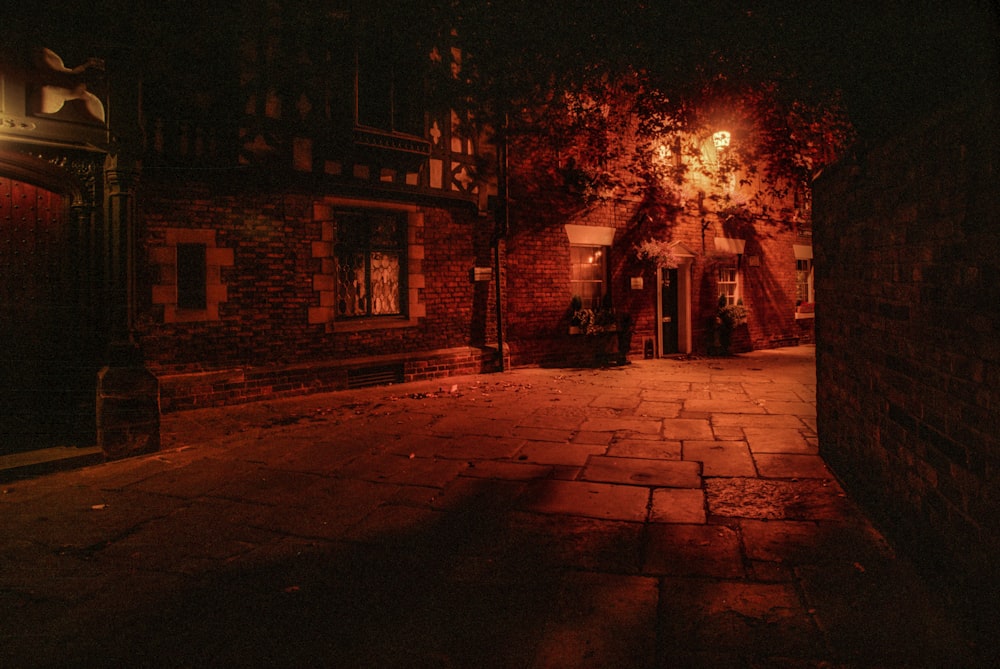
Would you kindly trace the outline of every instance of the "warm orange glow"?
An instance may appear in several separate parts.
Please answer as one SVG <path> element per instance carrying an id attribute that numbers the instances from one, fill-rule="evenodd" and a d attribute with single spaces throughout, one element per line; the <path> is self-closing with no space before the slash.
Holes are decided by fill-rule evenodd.
<path id="1" fill-rule="evenodd" d="M 729 131 L 722 130 L 714 133 L 713 136 L 713 143 L 716 149 L 723 149 L 729 147 L 731 135 Z"/>

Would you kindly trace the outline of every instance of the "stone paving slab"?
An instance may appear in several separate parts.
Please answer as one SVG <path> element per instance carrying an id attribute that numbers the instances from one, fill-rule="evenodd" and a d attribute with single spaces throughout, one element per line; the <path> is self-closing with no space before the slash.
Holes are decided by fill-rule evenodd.
<path id="1" fill-rule="evenodd" d="M 714 438 L 711 423 L 706 419 L 696 419 L 681 418 L 673 420 L 664 421 L 662 432 L 664 438 L 668 440 L 676 440 L 703 439 L 710 440 Z"/>
<path id="2" fill-rule="evenodd" d="M 556 465 L 584 466 L 591 455 L 605 453 L 606 447 L 602 444 L 559 443 L 544 441 L 526 442 L 515 457 L 517 461 L 539 464 Z"/>
<path id="3" fill-rule="evenodd" d="M 792 415 L 777 415 L 758 413 L 751 414 L 741 413 L 714 413 L 712 417 L 712 425 L 717 426 L 734 426 L 744 428 L 790 428 L 801 429 L 805 424 L 800 417 Z"/>
<path id="4" fill-rule="evenodd" d="M 575 444 L 596 445 L 600 445 L 606 447 L 616 438 L 613 432 L 606 432 L 584 431 L 582 430 L 575 433 L 570 441 Z"/>
<path id="5" fill-rule="evenodd" d="M 623 576 L 603 574 L 571 573 L 566 576 L 558 596 L 558 614 L 548 621 L 544 628 L 543 640 L 530 667 L 540 669 L 577 669 L 583 667 L 628 667 L 632 669 L 655 669 L 656 627 L 648 622 L 655 619 L 658 603 L 658 585 L 656 579 L 634 576 Z"/>
<path id="6" fill-rule="evenodd" d="M 627 485 L 618 485 L 585 481 L 554 481 L 534 481 L 522 501 L 522 508 L 539 513 L 576 515 L 596 518 L 642 522 L 647 519 L 647 509 L 650 493 L 649 488 Z"/>
<path id="7" fill-rule="evenodd" d="M 623 392 L 618 392 L 607 390 L 590 401 L 589 405 L 593 407 L 620 410 L 633 410 L 640 404 L 640 399 L 633 391 Z"/>
<path id="8" fill-rule="evenodd" d="M 818 451 L 815 444 L 808 442 L 803 434 L 803 429 L 795 428 L 777 428 L 743 427 L 742 431 L 750 448 L 753 453 L 781 453 L 810 454 L 815 455 Z"/>
<path id="9" fill-rule="evenodd" d="M 649 434 L 659 434 L 662 428 L 663 420 L 654 418 L 633 418 L 629 417 L 615 418 L 594 418 L 586 420 L 580 427 L 581 431 L 602 432 Z"/>
<path id="10" fill-rule="evenodd" d="M 701 488 L 701 467 L 698 462 L 688 461 L 665 461 L 634 458 L 592 456 L 588 459 L 581 475 L 582 480 L 647 486 L 681 488 Z"/>
<path id="11" fill-rule="evenodd" d="M 462 476 L 478 478 L 495 479 L 528 480 L 550 478 L 553 470 L 551 466 L 531 463 L 488 460 L 470 463 L 468 468 L 462 472 Z"/>
<path id="12" fill-rule="evenodd" d="M 806 417 L 816 417 L 816 407 L 814 403 L 799 401 L 772 401 L 762 401 L 761 403 L 770 414 L 788 414 Z"/>
<path id="13" fill-rule="evenodd" d="M 757 474 L 752 457 L 746 443 L 742 441 L 692 441 L 683 442 L 683 458 L 687 461 L 695 461 L 703 463 L 703 476 L 708 477 L 722 476 L 727 477 L 741 476 L 752 477 Z"/>
<path id="14" fill-rule="evenodd" d="M 437 458 L 463 460 L 471 459 L 480 460 L 502 460 L 511 458 L 525 445 L 525 440 L 518 438 L 492 437 L 457 439 L 453 437 L 442 437 L 434 435 L 422 435 L 416 434 L 409 438 L 384 445 L 387 453 L 409 457 L 411 455 L 420 458 Z"/>
<path id="15" fill-rule="evenodd" d="M 699 488 L 659 488 L 652 491 L 652 505 L 650 511 L 650 521 L 664 523 L 702 523 L 706 522 L 705 499 L 704 491 Z"/>
<path id="16" fill-rule="evenodd" d="M 877 667 L 998 667 L 989 644 L 974 638 L 862 515 L 822 463 L 811 409 L 816 376 L 811 346 L 708 359 L 642 360 L 605 369 L 561 370 L 534 368 L 165 415 L 161 453 L 0 485 L 0 627 L 0 665 L 16 667 L 81 666 L 468 667 L 503 669 L 511 667 L 701 667 L 873 669 Z"/>
<path id="17" fill-rule="evenodd" d="M 668 460 L 681 460 L 681 441 L 665 441 L 657 439 L 623 439 L 614 441 L 608 446 L 607 453 L 610 456 L 630 458 Z"/>
<path id="18" fill-rule="evenodd" d="M 745 574 L 744 562 L 739 536 L 733 529 L 720 525 L 701 524 L 650 524 L 643 568 L 643 573 L 671 576 L 692 576 L 731 579 L 743 578 Z"/>
<path id="19" fill-rule="evenodd" d="M 441 418 L 433 425 L 436 434 L 457 436 L 468 435 L 498 437 L 506 437 L 511 435 L 517 424 L 514 419 L 502 419 L 495 417 L 472 421 L 468 416 L 452 414 Z"/>
<path id="20" fill-rule="evenodd" d="M 761 476 L 769 478 L 808 478 L 833 479 L 832 474 L 820 456 L 778 453 L 761 453 L 754 456 L 757 468 Z"/>
<path id="21" fill-rule="evenodd" d="M 822 520 L 837 520 L 849 517 L 853 511 L 843 491 L 835 481 L 810 479 L 798 481 L 774 480 L 741 477 L 737 478 L 713 478 L 705 480 L 705 491 L 710 515 L 739 518 Z"/>
<path id="22" fill-rule="evenodd" d="M 519 439 L 526 441 L 546 441 L 556 443 L 568 443 L 576 433 L 575 429 L 570 430 L 541 427 L 530 427 L 518 426 L 513 429 L 510 435 L 512 438 Z"/>
<path id="23" fill-rule="evenodd" d="M 687 666 L 681 663 L 686 654 L 694 652 L 731 653 L 739 657 L 784 658 L 801 662 L 823 657 L 825 646 L 823 636 L 791 583 L 767 583 L 671 577 L 663 579 L 661 594 L 661 633 L 668 651 L 664 666 Z"/>
<path id="24" fill-rule="evenodd" d="M 634 411 L 635 416 L 670 419 L 678 417 L 683 405 L 681 402 L 655 401 L 646 400 L 642 400 Z"/>
<path id="25" fill-rule="evenodd" d="M 493 527 L 488 540 L 480 543 L 488 547 L 483 551 L 486 556 L 506 556 L 515 561 L 523 561 L 558 570 L 567 568 L 597 572 L 623 574 L 639 574 L 641 556 L 645 539 L 643 524 L 630 521 L 607 520 L 581 516 L 556 515 L 521 511 L 508 514 Z"/>

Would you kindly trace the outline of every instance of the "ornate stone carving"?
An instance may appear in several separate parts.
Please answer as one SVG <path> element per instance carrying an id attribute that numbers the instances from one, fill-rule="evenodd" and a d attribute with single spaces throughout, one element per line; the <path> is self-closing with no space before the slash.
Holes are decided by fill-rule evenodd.
<path id="1" fill-rule="evenodd" d="M 22 131 L 33 131 L 37 129 L 37 124 L 10 117 L 0 116 L 0 128 L 4 128 Z"/>

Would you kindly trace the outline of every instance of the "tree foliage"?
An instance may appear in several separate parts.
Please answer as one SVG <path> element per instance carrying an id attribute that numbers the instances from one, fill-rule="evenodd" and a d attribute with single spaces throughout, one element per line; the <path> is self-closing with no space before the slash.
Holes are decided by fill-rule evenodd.
<path id="1" fill-rule="evenodd" d="M 662 202 L 671 200 L 671 191 L 684 180 L 687 161 L 656 161 L 661 145 L 673 155 L 690 153 L 721 124 L 733 129 L 734 139 L 733 147 L 715 167 L 714 177 L 727 180 L 733 173 L 752 174 L 765 195 L 782 197 L 798 184 L 806 183 L 819 168 L 837 158 L 852 139 L 852 128 L 837 90 L 820 78 L 810 79 L 797 52 L 803 45 L 788 36 L 796 30 L 795 18 L 774 11 L 757 13 L 738 2 L 705 3 L 693 1 L 609 3 L 539 3 L 526 0 L 450 1 L 443 5 L 462 51 L 461 75 L 451 78 L 451 96 L 466 102 L 469 117 L 491 125 L 515 144 L 526 158 L 522 196 L 560 192 L 583 203 L 599 198 L 631 195 Z"/>

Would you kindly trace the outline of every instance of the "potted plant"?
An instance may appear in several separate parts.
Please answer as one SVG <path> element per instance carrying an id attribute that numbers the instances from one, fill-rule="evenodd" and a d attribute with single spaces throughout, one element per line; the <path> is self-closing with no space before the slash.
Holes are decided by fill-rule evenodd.
<path id="1" fill-rule="evenodd" d="M 712 327 L 713 339 L 710 353 L 718 355 L 729 355 L 733 330 L 746 323 L 748 313 L 741 298 L 736 303 L 729 305 L 726 295 L 720 295 L 718 299 L 718 308 L 713 320 Z"/>
<path id="2" fill-rule="evenodd" d="M 570 318 L 569 335 L 577 335 L 586 332 L 593 320 L 593 314 L 592 310 L 584 309 L 582 299 L 579 295 L 575 295 L 571 298 L 570 311 Z"/>

